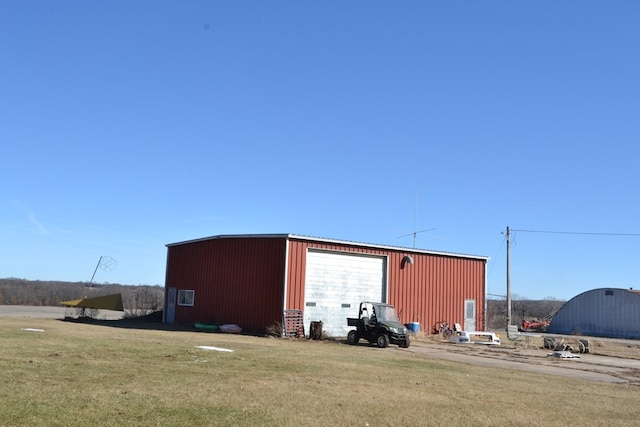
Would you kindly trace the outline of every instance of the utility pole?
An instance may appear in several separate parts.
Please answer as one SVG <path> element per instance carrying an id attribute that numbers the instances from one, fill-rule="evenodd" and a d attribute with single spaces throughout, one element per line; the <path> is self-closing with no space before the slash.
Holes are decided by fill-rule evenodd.
<path id="1" fill-rule="evenodd" d="M 506 232 L 506 287 L 507 309 L 507 329 L 511 324 L 511 303 L 510 280 L 510 229 L 507 225 Z"/>

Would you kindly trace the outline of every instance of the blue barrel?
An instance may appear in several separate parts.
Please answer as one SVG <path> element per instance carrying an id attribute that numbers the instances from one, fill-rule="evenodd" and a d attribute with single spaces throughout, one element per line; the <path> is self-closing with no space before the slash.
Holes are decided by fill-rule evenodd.
<path id="1" fill-rule="evenodd" d="M 410 322 L 406 325 L 410 332 L 415 333 L 419 332 L 420 328 L 420 324 L 417 322 Z"/>

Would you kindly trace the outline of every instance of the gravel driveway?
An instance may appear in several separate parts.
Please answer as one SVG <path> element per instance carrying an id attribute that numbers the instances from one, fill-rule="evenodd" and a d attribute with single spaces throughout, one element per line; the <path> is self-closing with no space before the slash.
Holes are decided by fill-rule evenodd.
<path id="1" fill-rule="evenodd" d="M 429 358 L 446 360 L 476 365 L 510 369 L 569 378 L 615 383 L 623 383 L 640 385 L 640 360 L 629 359 L 591 354 L 578 354 L 579 358 L 566 359 L 550 356 L 551 350 L 534 348 L 523 348 L 506 345 L 498 346 L 489 346 L 474 344 L 454 344 L 444 343 L 440 344 L 416 342 L 412 342 L 411 347 L 403 351 L 409 351 Z"/>

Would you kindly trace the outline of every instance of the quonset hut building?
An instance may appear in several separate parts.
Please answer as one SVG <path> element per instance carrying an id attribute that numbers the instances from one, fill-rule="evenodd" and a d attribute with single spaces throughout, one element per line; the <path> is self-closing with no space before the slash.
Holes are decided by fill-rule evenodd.
<path id="1" fill-rule="evenodd" d="M 584 335 L 598 337 L 640 339 L 640 295 L 638 291 L 613 288 L 601 288 L 588 291 L 578 295 L 565 303 L 554 316 L 547 330 L 548 333 L 576 335 Z"/>
<path id="2" fill-rule="evenodd" d="M 168 244 L 163 321 L 167 323 L 192 324 L 237 324 L 246 331 L 264 333 L 266 328 L 283 321 L 283 312 L 298 311 L 304 320 L 304 330 L 308 333 L 311 322 L 322 321 L 325 335 L 336 337 L 346 336 L 348 332 L 346 317 L 357 317 L 360 301 L 386 302 L 394 305 L 402 323 L 417 322 L 425 332 L 430 333 L 437 322 L 459 323 L 466 330 L 484 330 L 487 283 L 486 274 L 487 257 L 361 243 L 288 234 L 263 234 L 259 235 L 221 235 Z"/>

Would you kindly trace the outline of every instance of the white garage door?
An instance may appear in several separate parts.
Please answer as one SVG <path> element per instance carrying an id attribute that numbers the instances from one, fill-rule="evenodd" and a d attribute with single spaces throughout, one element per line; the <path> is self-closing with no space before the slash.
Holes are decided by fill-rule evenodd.
<path id="1" fill-rule="evenodd" d="M 323 321 L 323 330 L 328 336 L 337 337 L 347 336 L 348 330 L 346 317 L 357 317 L 359 303 L 363 301 L 386 302 L 386 257 L 309 250 L 307 254 L 304 318 L 307 332 L 311 321 Z"/>

